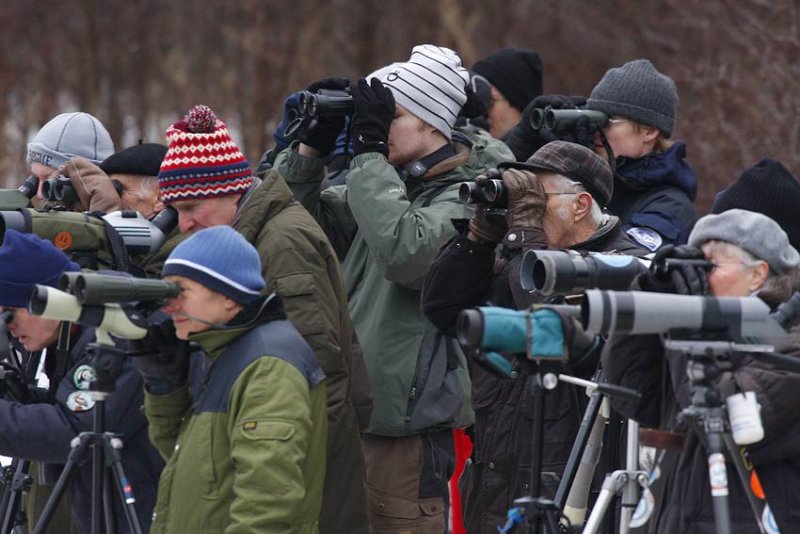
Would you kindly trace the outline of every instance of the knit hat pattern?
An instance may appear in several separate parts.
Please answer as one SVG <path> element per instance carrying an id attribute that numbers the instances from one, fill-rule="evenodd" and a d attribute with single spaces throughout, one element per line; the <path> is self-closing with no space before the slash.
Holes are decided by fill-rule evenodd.
<path id="1" fill-rule="evenodd" d="M 614 177 L 608 162 L 593 151 L 579 144 L 559 140 L 548 143 L 535 152 L 526 162 L 504 162 L 497 166 L 501 168 L 514 168 L 528 170 L 535 172 L 544 170 L 556 173 L 566 177 L 582 185 L 586 190 L 601 207 L 606 207 L 610 201 L 613 194 Z"/>
<path id="2" fill-rule="evenodd" d="M 114 152 L 114 146 L 110 134 L 99 120 L 88 113 L 82 112 L 61 113 L 44 125 L 37 133 L 27 147 L 27 155 L 26 159 L 28 164 L 39 163 L 54 168 L 60 167 L 73 157 L 78 156 L 85 158 L 97 165 Z"/>
<path id="3" fill-rule="evenodd" d="M 173 275 L 191 279 L 230 298 L 238 303 L 246 305 L 258 299 L 265 285 L 261 272 L 261 262 L 257 251 L 243 236 L 230 227 L 225 225 L 206 228 L 195 233 L 178 245 L 167 258 L 161 273 L 162 277 Z"/>
<path id="4" fill-rule="evenodd" d="M 627 62 L 621 67 L 609 69 L 592 91 L 586 105 L 588 109 L 601 111 L 610 116 L 615 115 L 630 119 L 641 124 L 657 128 L 668 139 L 671 135 L 674 127 L 678 101 L 677 87 L 671 78 L 659 72 L 650 61 L 643 59 Z"/>
<path id="5" fill-rule="evenodd" d="M 223 197 L 246 191 L 253 182 L 253 176 L 248 161 L 232 139 L 226 126 L 208 106 L 199 105 L 192 108 L 184 119 L 175 123 L 166 130 L 168 149 L 158 171 L 159 185 L 163 201 L 167 203 L 184 200 Z"/>
<path id="6" fill-rule="evenodd" d="M 718 194 L 710 213 L 718 214 L 733 208 L 743 209 L 764 214 L 777 222 L 786 233 L 793 247 L 800 250 L 800 217 L 798 217 L 798 206 L 800 206 L 800 182 L 779 162 L 773 159 L 764 158 L 755 165 L 743 171 L 738 179 L 723 191 Z"/>
<path id="7" fill-rule="evenodd" d="M 775 221 L 763 214 L 740 209 L 731 209 L 719 214 L 709 214 L 699 219 L 689 236 L 688 241 L 689 246 L 699 247 L 704 243 L 711 240 L 718 240 L 733 244 L 750 253 L 756 258 L 767 262 L 771 270 L 780 275 L 800 265 L 800 254 L 789 242 L 787 235 Z"/>
<path id="8" fill-rule="evenodd" d="M 81 268 L 51 242 L 30 233 L 22 233 L 8 228 L 4 233 L 2 246 L 0 246 L 0 306 L 26 308 L 35 284 L 57 287 L 61 273 L 79 271 Z"/>
<path id="9" fill-rule="evenodd" d="M 378 70 L 369 77 L 378 77 L 383 84 L 391 90 L 396 103 L 441 132 L 449 141 L 459 112 L 467 100 L 466 87 L 469 81 L 469 73 L 462 65 L 460 57 L 452 49 L 426 44 L 413 47 L 410 59 L 406 62 L 399 62 Z"/>
<path id="10" fill-rule="evenodd" d="M 492 84 L 509 102 L 513 107 L 522 112 L 529 103 L 537 96 L 542 94 L 543 65 L 539 55 L 535 50 L 508 47 L 496 51 L 474 64 L 472 71 L 482 76 Z"/>

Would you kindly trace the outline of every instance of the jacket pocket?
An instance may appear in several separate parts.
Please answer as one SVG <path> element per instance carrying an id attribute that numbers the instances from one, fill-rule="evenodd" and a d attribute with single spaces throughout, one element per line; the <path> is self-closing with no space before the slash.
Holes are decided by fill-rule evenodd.
<path id="1" fill-rule="evenodd" d="M 401 531 L 406 530 L 410 532 L 416 529 L 420 513 L 420 507 L 416 501 L 388 494 L 373 487 L 368 487 L 368 491 L 372 530 L 373 534 L 396 534 Z"/>
<path id="2" fill-rule="evenodd" d="M 313 334 L 323 333 L 325 326 L 323 311 L 324 305 L 317 297 L 317 288 L 312 273 L 297 273 L 277 278 L 275 281 L 277 294 L 281 297 L 287 316 L 292 323 L 304 337 Z"/>
<path id="3" fill-rule="evenodd" d="M 456 341 L 439 333 L 432 324 L 426 322 L 426 330 L 418 353 L 416 370 L 407 405 L 407 423 L 410 430 L 416 432 L 439 428 L 458 426 L 465 426 L 473 422 L 473 415 L 468 400 L 469 380 L 464 357 Z M 465 405 L 469 408 L 467 416 L 462 412 Z"/>

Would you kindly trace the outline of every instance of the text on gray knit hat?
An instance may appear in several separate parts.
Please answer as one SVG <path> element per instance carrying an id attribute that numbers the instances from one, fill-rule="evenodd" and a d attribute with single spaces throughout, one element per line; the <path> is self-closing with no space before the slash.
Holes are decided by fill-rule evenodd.
<path id="1" fill-rule="evenodd" d="M 90 114 L 84 112 L 60 113 L 43 126 L 37 133 L 27 147 L 27 164 L 39 163 L 56 169 L 73 157 L 78 156 L 85 158 L 98 165 L 105 159 L 114 153 L 114 146 L 110 134 L 99 120 Z"/>
<path id="2" fill-rule="evenodd" d="M 776 222 L 763 214 L 740 209 L 731 209 L 719 214 L 709 214 L 699 219 L 688 238 L 688 245 L 698 247 L 709 240 L 718 240 L 733 244 L 748 252 L 758 259 L 765 261 L 773 272 L 781 274 L 800 266 L 800 255 L 796 249 L 790 245 L 787 235 Z"/>
<path id="3" fill-rule="evenodd" d="M 669 77 L 659 72 L 650 61 L 643 59 L 627 62 L 621 67 L 609 69 L 592 91 L 586 105 L 588 109 L 601 111 L 610 116 L 619 116 L 630 119 L 641 124 L 657 128 L 667 139 L 672 135 L 677 111 L 678 95 L 674 81 Z"/>

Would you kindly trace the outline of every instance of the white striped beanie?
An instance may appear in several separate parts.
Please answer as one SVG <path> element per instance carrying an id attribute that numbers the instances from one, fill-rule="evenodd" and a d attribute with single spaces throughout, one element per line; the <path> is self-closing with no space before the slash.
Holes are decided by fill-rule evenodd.
<path id="1" fill-rule="evenodd" d="M 163 201 L 167 203 L 183 200 L 222 197 L 246 191 L 253 182 L 253 176 L 248 161 L 232 139 L 226 126 L 208 106 L 198 105 L 192 108 L 187 116 L 170 126 L 166 131 L 168 150 L 161 164 L 158 176 L 160 189 Z"/>
<path id="2" fill-rule="evenodd" d="M 171 275 L 189 278 L 242 304 L 248 304 L 258 299 L 265 285 L 261 272 L 261 263 L 257 250 L 240 234 L 229 226 L 213 226 L 196 232 L 177 246 L 168 257 L 161 272 L 162 278 Z"/>
<path id="3" fill-rule="evenodd" d="M 460 57 L 451 49 L 427 44 L 413 47 L 410 59 L 406 62 L 395 63 L 377 71 L 374 77 L 378 77 L 384 85 L 390 89 L 397 104 L 441 132 L 450 140 L 458 114 L 467 100 L 466 87 L 469 80 L 469 73 L 462 65 Z"/>

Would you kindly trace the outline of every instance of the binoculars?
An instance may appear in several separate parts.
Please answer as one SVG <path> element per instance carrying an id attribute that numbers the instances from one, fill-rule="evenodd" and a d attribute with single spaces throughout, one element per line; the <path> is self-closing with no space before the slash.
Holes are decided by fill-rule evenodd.
<path id="1" fill-rule="evenodd" d="M 530 121 L 531 127 L 535 130 L 539 130 L 543 128 L 553 130 L 560 126 L 564 126 L 568 127 L 572 125 L 579 119 L 586 116 L 597 128 L 603 128 L 607 126 L 609 122 L 609 117 L 604 112 L 582 108 L 566 109 L 554 109 L 548 106 L 544 108 L 538 108 L 534 109 Z"/>
<path id="2" fill-rule="evenodd" d="M 72 203 L 80 200 L 74 187 L 73 187 L 69 178 L 63 175 L 58 175 L 43 182 L 42 187 L 42 195 L 46 200 L 56 202 Z"/>
<path id="3" fill-rule="evenodd" d="M 317 92 L 301 91 L 298 97 L 298 109 L 301 116 L 312 118 L 323 116 L 340 115 L 344 116 L 352 114 L 354 110 L 352 97 L 348 90 L 335 90 L 321 89 Z"/>
<path id="4" fill-rule="evenodd" d="M 494 207 L 502 209 L 507 208 L 508 194 L 506 187 L 502 180 L 498 179 L 491 179 L 484 183 L 472 182 L 463 182 L 459 188 L 459 199 L 462 203 L 469 204 L 488 204 Z"/>

